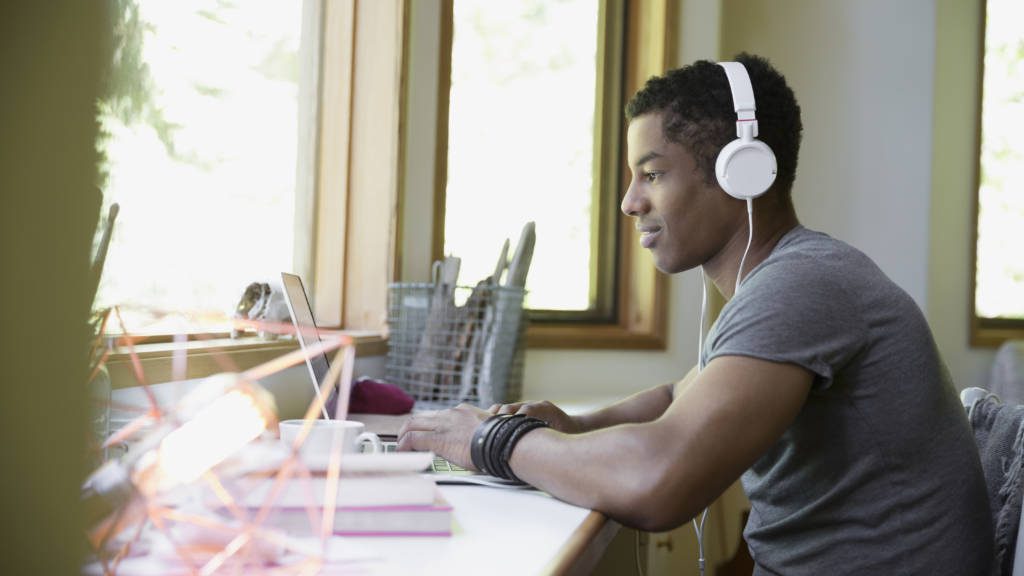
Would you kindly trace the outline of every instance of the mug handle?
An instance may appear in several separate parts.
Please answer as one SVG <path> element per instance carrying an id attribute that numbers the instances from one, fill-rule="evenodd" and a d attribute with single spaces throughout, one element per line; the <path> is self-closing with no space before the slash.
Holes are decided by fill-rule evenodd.
<path id="1" fill-rule="evenodd" d="M 371 432 L 362 432 L 356 439 L 356 444 L 359 448 L 359 452 L 379 453 L 383 452 L 383 445 L 378 435 Z M 366 451 L 364 442 L 365 443 L 370 445 L 370 449 Z"/>

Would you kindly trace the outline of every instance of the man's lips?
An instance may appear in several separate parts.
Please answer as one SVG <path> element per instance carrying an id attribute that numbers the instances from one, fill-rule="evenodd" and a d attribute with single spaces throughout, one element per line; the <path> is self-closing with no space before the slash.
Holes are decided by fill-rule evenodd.
<path id="1" fill-rule="evenodd" d="M 651 248 L 663 229 L 659 226 L 643 226 L 639 225 L 635 228 L 640 232 L 640 242 L 642 247 L 649 249 Z"/>

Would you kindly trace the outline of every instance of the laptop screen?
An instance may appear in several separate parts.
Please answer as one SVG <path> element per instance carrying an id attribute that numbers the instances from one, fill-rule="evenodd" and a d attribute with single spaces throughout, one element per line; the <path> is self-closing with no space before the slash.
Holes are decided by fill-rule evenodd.
<path id="1" fill-rule="evenodd" d="M 297 275 L 286 273 L 281 274 L 285 298 L 297 335 L 300 346 L 304 351 L 320 343 L 313 315 L 301 280 Z M 329 369 L 328 359 L 324 351 L 312 356 L 307 356 L 306 362 L 310 375 L 317 387 L 323 382 Z"/>

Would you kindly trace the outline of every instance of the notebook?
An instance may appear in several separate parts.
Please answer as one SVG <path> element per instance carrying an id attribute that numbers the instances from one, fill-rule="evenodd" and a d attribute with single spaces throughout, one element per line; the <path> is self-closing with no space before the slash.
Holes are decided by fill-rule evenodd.
<path id="1" fill-rule="evenodd" d="M 286 302 L 297 333 L 297 337 L 300 347 L 305 351 L 320 342 L 314 318 L 304 286 L 299 276 L 282 272 L 282 283 Z M 522 486 L 504 479 L 475 473 L 452 464 L 440 457 L 435 457 L 429 469 L 432 476 L 437 483 L 454 483 L 509 487 L 518 487 Z M 314 388 L 318 394 L 330 394 L 329 390 L 321 391 L 318 384 L 324 381 L 330 365 L 326 354 L 322 353 L 306 356 L 306 365 Z M 394 436 L 389 437 L 382 435 L 386 453 L 394 453 L 396 445 Z"/>

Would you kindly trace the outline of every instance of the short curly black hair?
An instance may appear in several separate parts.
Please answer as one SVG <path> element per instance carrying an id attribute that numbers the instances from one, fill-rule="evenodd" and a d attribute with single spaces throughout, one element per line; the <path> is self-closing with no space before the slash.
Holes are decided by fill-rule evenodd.
<path id="1" fill-rule="evenodd" d="M 718 153 L 727 143 L 736 138 L 736 118 L 730 88 L 724 69 L 714 62 L 702 60 L 651 79 L 626 105 L 625 112 L 627 121 L 648 113 L 664 112 L 663 129 L 666 139 L 684 146 L 694 157 L 707 185 L 716 185 L 715 164 Z M 772 187 L 781 201 L 789 202 L 796 171 L 802 128 L 800 108 L 784 77 L 764 58 L 742 52 L 733 59 L 746 67 L 754 91 L 760 139 L 771 147 L 777 159 L 777 177 Z"/>

